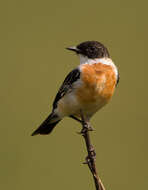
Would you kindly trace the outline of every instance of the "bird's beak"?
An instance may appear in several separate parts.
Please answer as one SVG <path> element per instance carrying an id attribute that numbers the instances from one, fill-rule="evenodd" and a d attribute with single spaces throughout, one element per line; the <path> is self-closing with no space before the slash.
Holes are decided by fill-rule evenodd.
<path id="1" fill-rule="evenodd" d="M 66 48 L 68 50 L 73 51 L 77 53 L 79 53 L 79 49 L 76 47 L 75 46 Z"/>

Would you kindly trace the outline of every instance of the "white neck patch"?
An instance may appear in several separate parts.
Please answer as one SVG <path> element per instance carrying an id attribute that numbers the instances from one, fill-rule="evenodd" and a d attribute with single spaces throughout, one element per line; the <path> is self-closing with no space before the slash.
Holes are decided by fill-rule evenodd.
<path id="1" fill-rule="evenodd" d="M 80 65 L 85 64 L 92 64 L 101 63 L 105 65 L 109 65 L 112 66 L 116 75 L 116 78 L 118 76 L 118 72 L 117 68 L 113 62 L 110 58 L 101 58 L 91 59 L 86 56 L 84 56 L 81 54 L 79 54 L 80 60 Z"/>

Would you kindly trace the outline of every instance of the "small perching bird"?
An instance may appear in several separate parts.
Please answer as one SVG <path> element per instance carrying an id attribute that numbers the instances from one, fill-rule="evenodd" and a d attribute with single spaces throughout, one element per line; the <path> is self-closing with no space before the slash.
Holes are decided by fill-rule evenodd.
<path id="1" fill-rule="evenodd" d="M 109 102 L 119 81 L 119 76 L 117 68 L 110 57 L 107 49 L 104 45 L 99 42 L 95 41 L 87 41 L 82 43 L 75 47 L 70 47 L 66 49 L 73 51 L 79 56 L 80 60 L 80 65 L 69 73 L 65 79 L 58 92 L 53 103 L 53 108 L 51 114 L 47 118 L 32 134 L 32 136 L 39 134 L 43 135 L 47 135 L 53 130 L 57 123 L 58 123 L 66 116 L 71 117 L 79 121 L 82 112 L 86 122 L 89 122 L 91 117 L 102 107 Z"/>

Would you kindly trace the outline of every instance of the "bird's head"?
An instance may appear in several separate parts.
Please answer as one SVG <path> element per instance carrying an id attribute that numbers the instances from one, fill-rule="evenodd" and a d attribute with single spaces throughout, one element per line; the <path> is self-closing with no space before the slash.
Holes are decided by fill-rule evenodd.
<path id="1" fill-rule="evenodd" d="M 109 53 L 107 49 L 102 43 L 95 41 L 85 41 L 87 42 L 83 42 L 76 46 L 66 48 L 66 49 L 76 52 L 76 54 L 80 55 L 84 57 L 87 57 L 89 59 L 106 58 L 109 58 Z"/>

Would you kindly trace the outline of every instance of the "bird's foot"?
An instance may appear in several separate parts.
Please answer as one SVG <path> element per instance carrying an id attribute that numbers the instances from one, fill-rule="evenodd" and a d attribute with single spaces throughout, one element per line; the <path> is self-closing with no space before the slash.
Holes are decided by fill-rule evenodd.
<path id="1" fill-rule="evenodd" d="M 83 122 L 82 125 L 83 127 L 80 133 L 80 134 L 84 134 L 89 131 L 94 131 L 94 130 L 91 126 L 89 122 Z"/>

